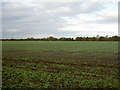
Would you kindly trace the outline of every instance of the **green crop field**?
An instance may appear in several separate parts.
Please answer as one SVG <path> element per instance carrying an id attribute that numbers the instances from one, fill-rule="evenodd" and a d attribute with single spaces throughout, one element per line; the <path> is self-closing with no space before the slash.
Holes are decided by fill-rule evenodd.
<path id="1" fill-rule="evenodd" d="M 2 55 L 2 70 L 3 68 L 2 74 L 3 88 L 117 88 L 119 87 L 119 83 L 118 83 L 120 78 L 118 75 L 118 42 L 116 41 L 3 41 L 2 44 Z"/>

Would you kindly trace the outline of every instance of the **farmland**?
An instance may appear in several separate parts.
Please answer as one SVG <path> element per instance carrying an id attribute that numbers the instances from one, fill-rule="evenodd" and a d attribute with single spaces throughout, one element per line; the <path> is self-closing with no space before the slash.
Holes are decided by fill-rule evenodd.
<path id="1" fill-rule="evenodd" d="M 118 81 L 120 78 L 118 75 L 118 42 L 116 41 L 3 41 L 2 44 L 2 55 L 2 66 L 3 71 L 2 72 L 3 88 L 118 88 L 119 84 Z"/>

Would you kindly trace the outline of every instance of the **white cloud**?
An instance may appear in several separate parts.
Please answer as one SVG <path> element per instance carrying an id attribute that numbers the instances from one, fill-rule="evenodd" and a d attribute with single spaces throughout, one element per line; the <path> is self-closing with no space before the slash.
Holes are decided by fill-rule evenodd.
<path id="1" fill-rule="evenodd" d="M 4 38 L 11 37 L 11 38 L 17 35 L 17 37 L 22 37 L 22 35 L 26 36 L 30 37 L 28 36 L 42 37 L 52 35 L 60 37 L 61 36 L 66 36 L 85 35 L 94 35 L 94 34 L 99 32 L 99 34 L 109 34 L 109 35 L 113 34 L 113 28 L 116 35 L 117 33 L 117 27 L 116 23 L 117 17 L 116 8 L 116 4 L 110 3 L 96 2 L 90 1 L 92 2 L 87 2 L 83 1 L 85 2 L 69 2 L 71 3 L 65 2 L 60 2 L 62 3 L 54 2 L 47 2 L 41 3 L 25 2 L 19 3 L 21 2 L 15 2 L 11 3 L 7 2 L 8 3 L 3 3 L 3 34 Z M 14 32 L 13 34 L 9 32 Z M 112 11 L 111 9 L 110 7 L 112 7 Z M 19 31 L 19 35 L 18 33 Z"/>
<path id="2" fill-rule="evenodd" d="M 7 32 L 11 33 L 15 33 L 20 31 L 17 29 L 8 29 Z"/>
<path id="3" fill-rule="evenodd" d="M 56 14 L 60 15 L 61 13 L 65 13 L 63 14 L 72 12 L 70 7 L 59 7 L 51 10 L 47 10 L 47 13 L 50 14 L 55 14 L 56 16 Z"/>

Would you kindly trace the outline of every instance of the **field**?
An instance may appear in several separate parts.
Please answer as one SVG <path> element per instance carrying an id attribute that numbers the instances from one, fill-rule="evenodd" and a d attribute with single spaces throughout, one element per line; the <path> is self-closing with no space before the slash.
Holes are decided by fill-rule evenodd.
<path id="1" fill-rule="evenodd" d="M 118 75 L 118 42 L 112 41 L 81 41 L 3 41 L 2 52 L 3 56 L 2 57 L 2 66 L 3 71 L 2 74 L 3 84 L 2 88 L 118 88 L 119 84 L 119 82 L 118 84 L 120 78 Z"/>

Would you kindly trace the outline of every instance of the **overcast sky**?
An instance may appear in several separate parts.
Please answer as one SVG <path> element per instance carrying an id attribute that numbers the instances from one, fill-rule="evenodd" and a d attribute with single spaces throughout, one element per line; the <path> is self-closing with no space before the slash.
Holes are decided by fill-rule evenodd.
<path id="1" fill-rule="evenodd" d="M 70 2 L 65 2 L 63 1 L 59 2 L 51 1 L 53 2 L 43 1 L 41 2 L 37 0 L 31 1 L 33 0 L 26 0 L 26 2 L 21 2 L 20 0 L 16 0 L 16 2 L 13 0 L 5 0 L 2 4 L 2 30 L 2 37 L 5 38 L 23 38 L 32 37 L 39 38 L 52 36 L 57 37 L 74 37 L 74 38 L 78 36 L 91 36 L 102 35 L 100 36 L 110 35 L 108 36 L 118 35 L 118 2 L 113 0 L 114 1 L 108 2 L 96 2 L 99 1 L 94 2 L 91 0 L 88 2 L 85 0 L 73 0 L 75 1 L 70 0 Z"/>

